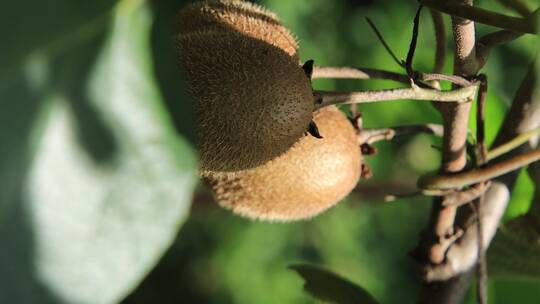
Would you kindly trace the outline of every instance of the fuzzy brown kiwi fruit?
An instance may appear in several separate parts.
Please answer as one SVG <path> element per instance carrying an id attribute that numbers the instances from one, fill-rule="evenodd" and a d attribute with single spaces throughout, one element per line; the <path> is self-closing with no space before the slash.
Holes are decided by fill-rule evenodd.
<path id="1" fill-rule="evenodd" d="M 318 110 L 314 115 L 314 120 L 318 127 L 323 139 L 317 139 L 311 136 L 305 136 L 299 141 L 285 154 L 258 167 L 229 174 L 223 173 L 210 173 L 205 176 L 205 180 L 212 190 L 216 201 L 222 206 L 238 214 L 249 218 L 274 221 L 287 221 L 311 218 L 334 205 L 348 194 L 358 182 L 361 172 L 361 154 L 357 142 L 355 130 L 343 113 L 333 106 Z"/>
<path id="2" fill-rule="evenodd" d="M 199 151 L 201 172 L 210 171 L 231 172 L 256 167 L 286 152 L 309 128 L 314 108 L 314 100 L 310 80 L 300 65 L 288 54 L 281 49 L 262 40 L 253 38 L 236 31 L 197 31 L 176 36 L 180 62 L 187 78 L 188 90 L 193 98 Z"/>
<path id="3" fill-rule="evenodd" d="M 225 32 L 236 31 L 244 35 L 261 40 L 280 48 L 291 56 L 296 57 L 298 46 L 297 40 L 286 27 L 281 24 L 277 15 L 258 5 L 243 1 L 231 0 L 223 0 L 219 1 L 210 1 L 196 2 L 187 6 L 180 11 L 177 16 L 177 33 L 181 35 L 203 30 L 206 31 L 223 31 Z"/>

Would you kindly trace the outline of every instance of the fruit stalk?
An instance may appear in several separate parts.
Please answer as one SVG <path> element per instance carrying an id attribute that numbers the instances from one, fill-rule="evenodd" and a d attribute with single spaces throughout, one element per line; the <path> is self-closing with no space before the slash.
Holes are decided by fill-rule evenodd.
<path id="1" fill-rule="evenodd" d="M 407 75 L 402 74 L 390 71 L 369 68 L 353 67 L 343 66 L 345 67 L 323 66 L 314 66 L 313 70 L 312 79 L 321 79 L 325 78 L 342 79 L 382 79 L 391 80 L 407 84 L 411 84 L 411 78 Z M 461 76 L 440 74 L 439 71 L 432 73 L 425 73 L 416 71 L 415 80 L 419 86 L 431 87 L 422 82 L 437 81 L 447 81 L 460 86 L 470 86 L 471 82 Z"/>
<path id="2" fill-rule="evenodd" d="M 416 85 L 410 88 L 387 89 L 374 91 L 348 92 L 328 91 L 314 91 L 314 95 L 316 104 L 316 108 L 321 108 L 329 105 L 359 103 L 365 103 L 381 101 L 402 100 L 420 100 L 458 103 L 463 102 L 467 102 L 473 99 L 478 87 L 476 83 L 471 84 L 473 85 L 453 90 L 443 91 L 421 88 Z"/>

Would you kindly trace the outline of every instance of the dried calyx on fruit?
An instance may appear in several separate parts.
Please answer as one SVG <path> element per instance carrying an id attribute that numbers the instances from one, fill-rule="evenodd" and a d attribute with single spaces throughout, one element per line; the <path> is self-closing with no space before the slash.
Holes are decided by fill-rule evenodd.
<path id="1" fill-rule="evenodd" d="M 354 188 L 360 176 L 361 156 L 357 142 L 355 130 L 343 113 L 333 106 L 316 111 L 314 115 L 314 119 L 324 139 L 317 139 L 311 136 L 305 136 L 301 139 L 285 154 L 270 161 L 263 165 L 253 169 L 243 170 L 230 174 L 217 172 L 209 173 L 204 177 L 206 182 L 211 186 L 217 201 L 220 205 L 240 215 L 251 218 L 276 221 L 288 221 L 309 218 L 318 214 L 334 205 L 342 199 Z"/>
<path id="2" fill-rule="evenodd" d="M 298 63 L 296 55 L 296 41 L 278 21 L 276 16 L 256 6 L 238 1 L 222 1 L 218 2 L 206 2 L 189 6 L 179 13 L 177 44 L 179 59 L 186 76 L 189 91 L 194 101 L 201 167 L 201 171 L 232 172 L 256 167 L 284 153 L 309 130 L 314 108 L 314 98 L 309 77 Z"/>

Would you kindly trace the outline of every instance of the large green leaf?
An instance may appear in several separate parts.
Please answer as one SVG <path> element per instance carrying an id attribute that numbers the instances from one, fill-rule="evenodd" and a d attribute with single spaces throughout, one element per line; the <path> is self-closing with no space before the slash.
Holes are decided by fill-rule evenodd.
<path id="1" fill-rule="evenodd" d="M 196 161 L 190 145 L 175 134 L 152 75 L 149 38 L 152 19 L 147 7 L 142 1 L 122 0 L 115 8 L 108 35 L 87 77 L 83 77 L 84 97 L 72 93 L 70 87 L 60 85 L 30 88 L 22 81 L 13 83 L 12 96 L 21 98 L 1 101 L 16 110 L 11 115 L 24 113 L 16 104 L 21 103 L 31 109 L 29 119 L 17 117 L 11 120 L 7 114 L 8 128 L 0 129 L 0 137 L 14 144 L 1 149 L 8 152 L 0 163 L 9 172 L 0 174 L 0 186 L 8 192 L 0 197 L 0 236 L 3 244 L 0 253 L 0 303 L 117 303 L 139 283 L 170 245 L 187 214 L 196 180 Z M 73 65 L 68 76 L 86 72 L 81 66 Z M 18 95 L 13 93 L 20 90 L 29 91 Z M 55 61 L 67 60 L 68 55 Z M 20 125 L 24 130 L 12 129 Z"/>
<path id="2" fill-rule="evenodd" d="M 20 66 L 27 57 L 42 50 L 57 51 L 63 47 L 76 45 L 83 38 L 105 28 L 108 13 L 116 1 L 104 0 L 96 0 L 91 2 L 83 0 L 51 0 L 45 1 L 20 0 L 16 1 L 0 1 L 0 37 L 2 37 L 2 46 L 0 50 L 0 80 L 4 81 L 10 78 L 15 70 Z"/>
<path id="3" fill-rule="evenodd" d="M 303 278 L 305 280 L 304 289 L 313 296 L 327 303 L 344 304 L 374 304 L 378 303 L 365 289 L 329 271 L 319 267 L 311 265 L 294 265 L 289 267 L 299 273 Z"/>
<path id="4" fill-rule="evenodd" d="M 540 280 L 540 235 L 537 229 L 538 223 L 534 222 L 528 215 L 523 215 L 502 226 L 498 231 L 488 250 L 488 262 L 490 275 L 506 279 L 529 279 Z"/>

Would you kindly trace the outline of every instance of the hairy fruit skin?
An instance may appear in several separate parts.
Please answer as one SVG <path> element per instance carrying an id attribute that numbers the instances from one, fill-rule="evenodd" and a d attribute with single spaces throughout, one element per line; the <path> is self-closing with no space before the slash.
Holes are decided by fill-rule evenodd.
<path id="1" fill-rule="evenodd" d="M 231 0 L 223 0 L 219 1 L 210 1 L 196 2 L 185 7 L 177 15 L 177 27 L 178 35 L 182 35 L 200 31 L 212 31 L 229 32 L 234 31 L 246 36 L 264 41 L 281 49 L 298 61 L 297 54 L 298 44 L 296 39 L 285 26 L 281 24 L 277 15 L 269 11 L 258 5 L 243 1 Z"/>
<path id="2" fill-rule="evenodd" d="M 222 207 L 229 209 L 238 214 L 249 218 L 273 221 L 289 221 L 310 218 L 333 206 L 351 192 L 359 180 L 361 164 L 361 154 L 357 143 L 356 132 L 346 117 L 336 108 L 332 106 L 318 110 L 314 115 L 314 119 L 324 139 L 317 139 L 311 136 L 305 136 L 292 147 L 287 153 L 256 168 L 230 173 L 208 172 L 205 177 L 205 181 L 210 185 L 216 200 Z"/>
<path id="3" fill-rule="evenodd" d="M 302 69 L 291 56 L 279 48 L 260 40 L 235 32 L 206 31 L 177 35 L 177 46 L 179 53 L 179 59 L 188 81 L 188 89 L 193 98 L 199 144 L 201 171 L 229 172 L 256 167 L 286 152 L 307 131 L 314 108 L 313 93 L 310 81 Z"/>

